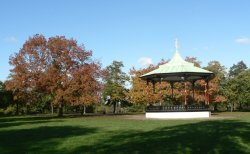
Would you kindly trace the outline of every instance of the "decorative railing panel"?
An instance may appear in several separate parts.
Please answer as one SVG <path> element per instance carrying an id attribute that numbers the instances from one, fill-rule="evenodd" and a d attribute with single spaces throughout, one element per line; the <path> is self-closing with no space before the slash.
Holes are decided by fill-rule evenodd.
<path id="1" fill-rule="evenodd" d="M 174 105 L 172 106 L 149 106 L 146 108 L 146 112 L 185 112 L 200 111 L 209 111 L 208 106 L 200 105 L 201 106 L 195 105 L 196 106 L 192 105 Z"/>

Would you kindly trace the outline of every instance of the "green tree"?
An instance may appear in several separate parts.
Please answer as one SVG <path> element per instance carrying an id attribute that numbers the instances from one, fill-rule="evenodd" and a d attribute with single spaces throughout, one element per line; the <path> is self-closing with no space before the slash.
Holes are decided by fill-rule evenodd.
<path id="1" fill-rule="evenodd" d="M 13 101 L 13 97 L 10 91 L 7 91 L 5 88 L 5 83 L 1 81 L 0 82 L 0 108 L 5 108 L 9 106 Z"/>
<path id="2" fill-rule="evenodd" d="M 3 91 L 4 89 L 4 85 L 2 81 L 0 81 L 0 91 Z"/>
<path id="3" fill-rule="evenodd" d="M 238 75 L 242 72 L 246 70 L 247 69 L 247 65 L 242 61 L 240 61 L 236 64 L 232 64 L 234 65 L 231 67 L 230 66 L 229 75 L 230 77 L 234 77 Z"/>
<path id="4" fill-rule="evenodd" d="M 243 93 L 246 91 L 240 91 L 245 88 L 241 87 L 248 84 L 249 83 L 243 83 L 242 80 L 246 80 L 244 75 L 248 74 L 246 73 L 248 72 L 244 73 L 247 69 L 247 68 L 246 64 L 242 61 L 239 61 L 237 64 L 233 64 L 232 68 L 231 66 L 229 72 L 229 78 L 228 76 L 227 81 L 225 84 L 225 88 L 224 90 L 226 95 L 228 99 L 228 103 L 231 108 L 231 112 L 232 111 L 237 107 L 238 107 L 240 111 L 242 108 L 242 104 L 246 104 L 244 102 L 244 100 L 242 100 L 242 95 L 246 95 Z"/>
<path id="5" fill-rule="evenodd" d="M 217 78 L 218 77 L 220 79 L 225 79 L 226 75 L 226 67 L 222 65 L 221 65 L 219 61 L 213 60 L 215 61 L 211 61 L 209 62 L 207 67 L 204 68 L 206 69 L 213 72 Z"/>
<path id="6" fill-rule="evenodd" d="M 250 92 L 249 94 L 250 88 L 250 69 L 247 70 L 242 72 L 233 78 L 229 78 L 226 85 L 225 92 L 226 96 L 228 97 L 228 101 L 231 107 L 231 111 L 232 111 L 236 108 L 234 107 L 238 107 L 240 111 L 244 105 L 244 107 L 248 108 L 250 104 Z"/>
<path id="7" fill-rule="evenodd" d="M 106 71 L 105 79 L 104 84 L 103 97 L 111 104 L 113 104 L 113 113 L 116 113 L 116 106 L 118 102 L 122 102 L 125 100 L 126 96 L 126 90 L 127 92 L 125 85 L 127 80 L 128 82 L 129 78 L 122 70 L 122 67 L 124 67 L 123 63 L 120 61 L 113 61 L 111 65 L 107 66 Z"/>

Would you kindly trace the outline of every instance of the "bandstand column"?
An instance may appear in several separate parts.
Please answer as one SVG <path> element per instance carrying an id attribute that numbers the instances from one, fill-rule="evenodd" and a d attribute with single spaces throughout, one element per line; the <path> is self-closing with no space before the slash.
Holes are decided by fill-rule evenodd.
<path id="1" fill-rule="evenodd" d="M 171 88 L 171 98 L 173 102 L 173 94 L 174 82 L 170 82 Z"/>
<path id="2" fill-rule="evenodd" d="M 208 87 L 209 86 L 208 83 L 209 83 L 207 79 L 205 85 L 205 91 L 204 89 L 205 93 L 205 105 L 209 105 L 209 100 Z"/>
<path id="3" fill-rule="evenodd" d="M 184 82 L 184 100 L 186 106 L 187 104 L 187 84 L 188 83 Z"/>
<path id="4" fill-rule="evenodd" d="M 155 93 L 155 81 L 152 81 L 153 87 L 153 93 Z"/>
<path id="5" fill-rule="evenodd" d="M 193 80 L 192 83 L 192 94 L 193 100 L 195 100 L 194 93 L 195 80 Z"/>
<path id="6" fill-rule="evenodd" d="M 209 99 L 209 91 L 208 93 L 209 85 L 209 80 L 206 81 L 207 87 L 206 85 L 207 89 L 206 92 L 207 90 L 207 104 L 208 106 L 210 102 Z"/>

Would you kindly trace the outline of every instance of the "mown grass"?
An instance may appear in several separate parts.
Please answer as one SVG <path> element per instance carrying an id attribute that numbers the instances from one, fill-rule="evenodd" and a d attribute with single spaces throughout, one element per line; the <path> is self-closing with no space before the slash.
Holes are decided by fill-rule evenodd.
<path id="1" fill-rule="evenodd" d="M 47 115 L 35 116 L 4 117 L 0 118 L 0 153 L 131 153 L 195 153 L 250 153 L 250 113 L 237 112 L 239 113 L 217 113 L 213 115 L 213 118 L 207 119 L 177 120 L 152 120 L 141 118 L 129 119 L 130 116 L 102 116 L 80 117 L 69 117 L 59 118 Z"/>

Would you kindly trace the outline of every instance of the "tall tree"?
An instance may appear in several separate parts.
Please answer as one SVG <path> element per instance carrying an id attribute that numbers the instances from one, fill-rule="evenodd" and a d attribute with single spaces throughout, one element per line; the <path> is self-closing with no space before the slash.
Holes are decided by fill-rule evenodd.
<path id="1" fill-rule="evenodd" d="M 86 105 L 91 105 L 100 102 L 101 96 L 101 85 L 100 80 L 102 76 L 103 71 L 102 73 L 99 63 L 94 63 L 94 62 L 90 64 L 86 64 L 74 70 L 73 74 L 72 72 L 72 77 L 69 84 L 69 88 L 66 91 L 67 94 L 65 99 L 72 103 L 71 104 L 75 106 L 79 106 L 81 111 L 81 115 L 85 114 L 86 110 Z"/>
<path id="2" fill-rule="evenodd" d="M 116 113 L 116 106 L 118 102 L 121 102 L 125 100 L 126 96 L 126 89 L 125 85 L 129 78 L 122 70 L 122 67 L 124 67 L 123 63 L 120 61 L 113 61 L 111 65 L 107 66 L 106 71 L 105 83 L 104 84 L 103 96 L 105 99 L 109 99 L 106 101 L 110 101 L 111 104 L 113 104 L 113 113 Z"/>
<path id="3" fill-rule="evenodd" d="M 247 70 L 247 66 L 246 65 L 243 61 L 239 61 L 237 64 L 233 64 L 233 65 L 229 70 L 229 76 L 226 81 L 225 86 L 224 85 L 225 89 L 224 92 L 228 99 L 228 103 L 230 106 L 232 111 L 234 110 L 236 106 L 239 106 L 240 111 L 241 110 L 242 102 L 240 101 L 241 97 L 242 96 L 238 94 L 242 92 L 238 91 L 243 88 L 240 87 L 243 85 L 239 85 L 239 83 L 241 80 L 238 76 L 243 72 Z M 245 84 L 247 84 L 246 82 Z M 243 84 L 244 86 L 244 83 Z"/>
<path id="4" fill-rule="evenodd" d="M 237 94 L 238 96 L 237 100 L 238 98 L 239 107 L 240 111 L 242 109 L 242 105 L 249 107 L 250 103 L 250 71 L 248 68 L 248 70 L 241 72 L 236 78 L 237 88 L 238 92 Z"/>
<path id="5" fill-rule="evenodd" d="M 242 72 L 246 70 L 247 69 L 247 65 L 242 61 L 240 61 L 236 64 L 235 65 L 234 63 L 232 67 L 230 67 L 229 72 L 229 77 L 234 77 L 238 75 Z"/>
<path id="6" fill-rule="evenodd" d="M 59 110 L 59 116 L 63 116 L 63 105 L 66 101 L 64 97 L 66 96 L 69 85 L 73 75 L 72 75 L 75 70 L 91 62 L 91 58 L 92 52 L 85 50 L 84 46 L 78 45 L 76 40 L 71 39 L 67 39 L 63 36 L 52 37 L 47 40 L 43 35 L 36 35 L 28 39 L 20 50 L 20 51 L 10 58 L 10 64 L 14 67 L 11 70 L 10 79 L 7 83 L 7 88 L 13 91 L 14 95 L 18 96 L 17 100 L 23 98 L 22 100 L 26 101 L 25 99 L 30 92 L 50 94 L 52 97 L 54 104 L 58 106 Z"/>
<path id="7" fill-rule="evenodd" d="M 62 116 L 63 112 L 63 106 L 65 102 L 65 98 L 64 98 L 67 93 L 66 91 L 69 86 L 70 80 L 71 80 L 72 72 L 73 71 L 89 61 L 92 54 L 92 52 L 90 51 L 86 51 L 83 46 L 78 45 L 76 40 L 71 39 L 69 40 L 62 36 L 58 36 L 56 37 L 52 37 L 48 39 L 47 48 L 49 52 L 49 57 L 48 57 L 51 61 L 51 62 L 48 68 L 48 76 L 50 78 L 45 79 L 48 81 L 49 85 L 48 84 L 49 89 L 54 96 L 54 102 L 59 108 L 59 116 Z"/>
<path id="8" fill-rule="evenodd" d="M 230 105 L 232 111 L 236 108 L 238 108 L 240 111 L 244 106 L 248 107 L 249 106 L 250 98 L 249 92 L 250 90 L 250 70 L 248 69 L 242 69 L 240 73 L 239 74 L 235 74 L 228 78 L 226 83 L 225 86 L 225 95 L 227 96 L 229 105 Z"/>
<path id="9" fill-rule="evenodd" d="M 224 86 L 225 81 L 226 73 L 225 69 L 226 70 L 225 66 L 221 65 L 219 61 L 210 61 L 208 64 L 208 66 L 204 68 L 214 73 L 214 77 L 209 83 L 209 91 L 208 91 L 210 95 L 210 99 L 213 103 L 214 101 L 215 109 L 216 111 L 217 103 L 225 102 L 226 100 L 226 98 L 223 93 L 224 89 L 223 84 Z"/>
<path id="10" fill-rule="evenodd" d="M 35 90 L 38 87 L 40 79 L 41 74 L 43 74 L 45 70 L 44 68 L 46 60 L 45 58 L 46 52 L 45 53 L 46 45 L 46 40 L 43 36 L 37 35 L 36 34 L 33 38 L 29 38 L 29 40 L 25 42 L 25 43 L 18 53 L 16 53 L 10 57 L 9 63 L 14 67 L 9 71 L 11 72 L 10 76 L 10 80 L 6 81 L 6 89 L 12 91 L 14 96 L 14 100 L 16 104 L 16 114 L 18 114 L 19 110 L 19 105 L 26 104 L 27 99 L 27 95 L 29 94 L 31 90 Z"/>

